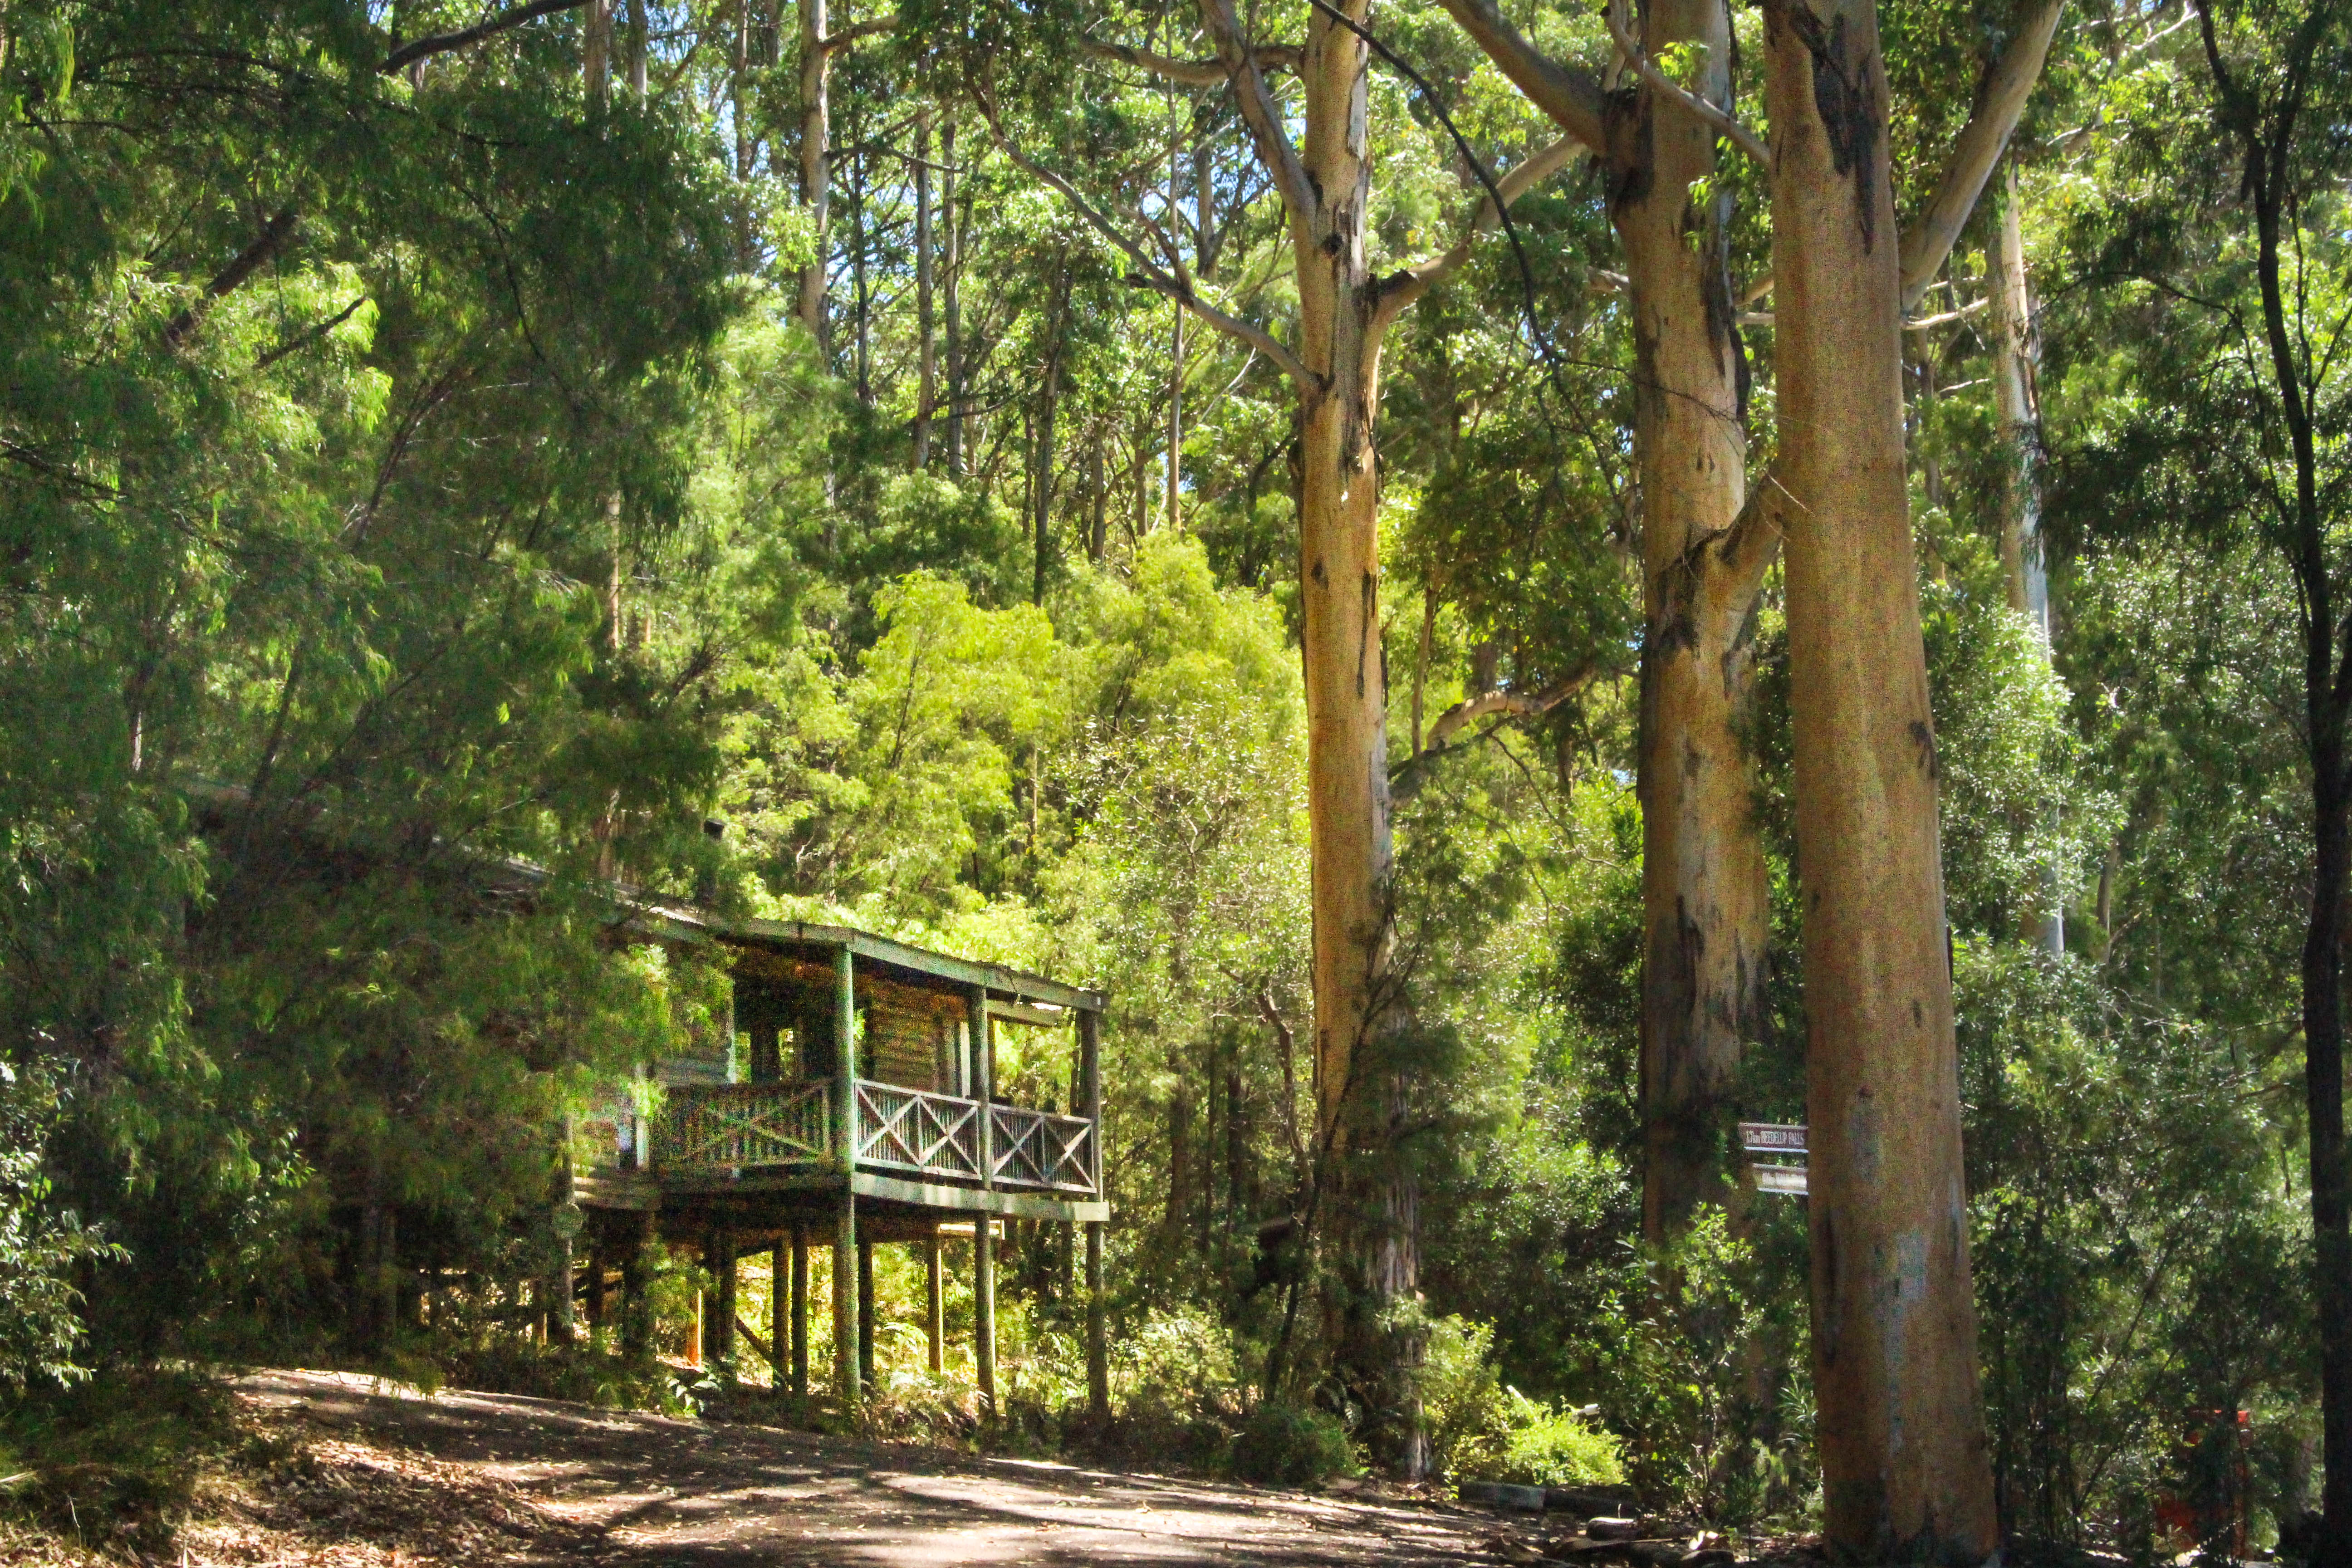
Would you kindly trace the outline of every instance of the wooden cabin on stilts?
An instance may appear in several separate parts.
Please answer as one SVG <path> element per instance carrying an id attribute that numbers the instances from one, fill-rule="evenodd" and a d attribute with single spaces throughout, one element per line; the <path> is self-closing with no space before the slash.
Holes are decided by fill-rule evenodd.
<path id="1" fill-rule="evenodd" d="M 1004 1225 L 1026 1219 L 1083 1229 L 1089 1406 L 1108 1414 L 1100 1277 L 1107 1205 L 1102 1177 L 1101 994 L 838 926 L 717 917 L 698 910 L 663 908 L 632 922 L 650 940 L 720 954 L 732 982 L 732 1019 L 709 1056 L 645 1063 L 638 1075 L 654 1086 L 574 1138 L 594 1152 L 577 1164 L 571 1186 L 589 1243 L 586 1312 L 599 1321 L 616 1286 L 627 1333 L 647 1332 L 641 1247 L 653 1237 L 699 1254 L 711 1279 L 699 1324 L 702 1359 L 730 1364 L 741 1323 L 734 1296 L 738 1258 L 762 1248 L 772 1255 L 774 1310 L 765 1341 L 751 1341 L 783 1391 L 809 1394 L 809 1247 L 830 1247 L 835 1396 L 853 1415 L 875 1373 L 874 1247 L 911 1244 L 928 1265 L 927 1332 L 931 1370 L 945 1365 L 942 1236 L 972 1237 L 973 1358 L 984 1412 L 996 1410 L 995 1243 Z M 1013 1105 L 999 1092 L 997 1039 L 1005 1028 L 1043 1032 L 1036 1044 L 1066 1049 L 1068 1110 Z"/>

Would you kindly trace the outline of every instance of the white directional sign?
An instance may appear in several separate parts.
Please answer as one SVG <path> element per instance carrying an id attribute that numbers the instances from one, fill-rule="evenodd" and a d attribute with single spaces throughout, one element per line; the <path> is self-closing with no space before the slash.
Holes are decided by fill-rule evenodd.
<path id="1" fill-rule="evenodd" d="M 1801 1166 L 1759 1165 L 1753 1168 L 1759 1191 L 1804 1195 L 1809 1193 L 1807 1170 Z"/>
<path id="2" fill-rule="evenodd" d="M 1741 1121 L 1738 1126 L 1744 1150 L 1753 1152 L 1803 1153 L 1807 1152 L 1807 1126 L 1801 1124 L 1776 1124 Z"/>

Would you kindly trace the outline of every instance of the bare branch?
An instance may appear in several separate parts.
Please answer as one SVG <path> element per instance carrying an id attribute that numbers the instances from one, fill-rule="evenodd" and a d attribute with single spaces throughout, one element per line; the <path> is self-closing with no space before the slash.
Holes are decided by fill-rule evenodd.
<path id="1" fill-rule="evenodd" d="M 1087 55 L 1138 68 L 1189 87 L 1222 87 L 1231 79 L 1223 59 L 1182 60 L 1147 50 L 1082 38 L 1079 48 Z M 1303 47 L 1294 45 L 1261 46 L 1254 51 L 1261 68 L 1296 71 L 1303 56 Z"/>
<path id="2" fill-rule="evenodd" d="M 1402 270 L 1384 280 L 1372 330 L 1376 336 L 1406 307 L 1465 264 L 1472 253 L 1476 240 L 1499 226 L 1503 208 L 1590 151 L 1574 138 L 1561 138 L 1531 154 L 1497 179 L 1495 194 L 1483 196 L 1472 220 L 1452 247 L 1441 255 Z"/>
<path id="3" fill-rule="evenodd" d="M 1246 40 L 1231 0 L 1200 0 L 1204 25 L 1213 38 L 1261 161 L 1291 216 L 1295 233 L 1303 233 L 1307 217 L 1318 209 L 1318 194 L 1284 128 L 1283 118 L 1267 86 L 1255 51 Z"/>
<path id="4" fill-rule="evenodd" d="M 587 4 L 587 0 L 530 0 L 530 3 L 468 28 L 421 37 L 397 48 L 377 67 L 378 74 L 390 76 L 424 58 L 461 48 L 542 16 L 573 9 Z"/>
<path id="5" fill-rule="evenodd" d="M 1013 163 L 1058 193 L 1087 224 L 1129 258 L 1140 282 L 1181 305 L 1202 321 L 1262 353 L 1305 388 L 1320 387 L 1323 382 L 1297 356 L 1263 329 L 1216 308 L 1199 297 L 1178 259 L 1175 274 L 1156 262 L 1129 235 L 1113 224 L 1060 175 L 1020 151 L 1003 132 L 992 103 L 983 98 L 980 105 L 995 143 Z"/>
<path id="6" fill-rule="evenodd" d="M 1906 319 L 1902 324 L 1905 331 L 1921 331 L 1963 320 L 1983 309 L 1988 301 L 1979 300 L 1953 310 L 1925 317 Z M 1742 310 L 1736 317 L 1738 326 L 1772 329 L 1776 323 L 1775 311 Z"/>
<path id="7" fill-rule="evenodd" d="M 1428 752 L 1433 752 L 1446 745 L 1453 736 L 1479 719 L 1489 716 L 1522 719 L 1542 716 L 1590 685 L 1599 673 L 1598 665 L 1586 665 L 1538 691 L 1522 692 L 1500 689 L 1480 694 L 1453 705 L 1438 716 L 1432 726 Z"/>
<path id="8" fill-rule="evenodd" d="M 1904 236 L 1901 249 L 1902 309 L 1906 311 L 1915 307 L 1955 245 L 1991 172 L 2004 150 L 2042 70 L 2064 0 L 2032 0 L 2035 7 L 1979 87 L 1970 118 L 1955 141 L 1934 197 L 1916 226 Z"/>
<path id="9" fill-rule="evenodd" d="M 1772 155 L 1768 142 L 1726 110 L 1675 83 L 1660 69 L 1629 32 L 1616 6 L 1603 6 L 1602 14 L 1614 44 L 1651 87 L 1731 140 L 1769 175 L 1772 168 Z"/>
<path id="10" fill-rule="evenodd" d="M 1513 84 L 1565 132 L 1599 156 L 1606 152 L 1606 94 L 1598 78 L 1562 67 L 1539 51 L 1505 18 L 1491 0 L 1441 0 L 1446 10 Z"/>
<path id="11" fill-rule="evenodd" d="M 895 13 L 857 24 L 822 39 L 818 47 L 827 56 L 860 39 L 895 30 L 899 21 Z"/>

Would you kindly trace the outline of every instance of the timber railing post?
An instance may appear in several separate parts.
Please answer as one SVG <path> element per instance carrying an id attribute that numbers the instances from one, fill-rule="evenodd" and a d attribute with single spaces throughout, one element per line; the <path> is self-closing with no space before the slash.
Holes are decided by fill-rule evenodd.
<path id="1" fill-rule="evenodd" d="M 974 1348 L 977 1380 L 984 1415 L 993 1417 L 996 1413 L 995 1316 L 992 1216 L 985 1211 L 974 1216 Z M 993 1191 L 993 1100 L 994 1069 L 992 1024 L 988 1013 L 988 991 L 984 985 L 972 987 L 969 994 L 979 1131 L 978 1144 L 982 1190 Z"/>
<path id="2" fill-rule="evenodd" d="M 856 1054 L 854 958 L 845 944 L 836 952 L 835 1087 L 837 1152 L 843 1174 L 833 1258 L 834 1345 L 835 1389 L 845 1416 L 856 1416 L 861 1402 L 858 1332 L 859 1307 L 855 1182 L 856 1160 Z"/>
<path id="3" fill-rule="evenodd" d="M 1086 1310 L 1087 1357 L 1089 1411 L 1095 1421 L 1108 1421 L 1109 1415 L 1103 1275 L 1104 1223 L 1090 1220 L 1085 1224 L 1087 1305 Z M 1095 1200 L 1103 1200 L 1103 1139 L 1099 1013 L 1088 1008 L 1078 1013 L 1082 1112 L 1092 1124 L 1089 1135 L 1090 1174 Z"/>

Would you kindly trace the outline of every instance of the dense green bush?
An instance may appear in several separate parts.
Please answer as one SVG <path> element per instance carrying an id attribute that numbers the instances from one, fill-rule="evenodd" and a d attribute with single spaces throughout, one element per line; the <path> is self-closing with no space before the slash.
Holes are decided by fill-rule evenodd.
<path id="1" fill-rule="evenodd" d="M 1436 1471 L 1451 1480 L 1490 1479 L 1533 1485 L 1620 1484 L 1625 1479 L 1620 1442 L 1613 1435 L 1590 1426 L 1579 1413 L 1533 1399 L 1503 1384 L 1492 1359 L 1493 1326 L 1453 1316 L 1431 1321 L 1420 1385 Z"/>
<path id="2" fill-rule="evenodd" d="M 1338 1476 L 1356 1474 L 1361 1468 L 1345 1428 L 1338 1419 L 1326 1412 L 1271 1401 L 1260 1404 L 1249 1415 L 1232 1446 L 1231 1462 L 1234 1474 L 1242 1479 L 1276 1486 L 1311 1486 Z"/>

